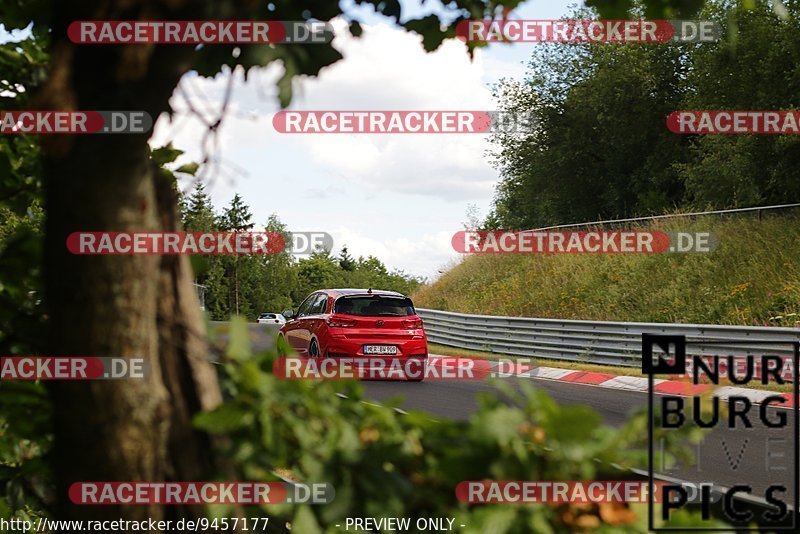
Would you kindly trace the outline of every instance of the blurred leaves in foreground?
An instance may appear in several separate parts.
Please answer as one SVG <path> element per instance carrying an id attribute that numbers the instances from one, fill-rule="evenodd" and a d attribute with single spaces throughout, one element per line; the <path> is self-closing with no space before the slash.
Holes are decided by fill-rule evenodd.
<path id="1" fill-rule="evenodd" d="M 215 411 L 196 416 L 197 427 L 226 437 L 221 454 L 228 459 L 241 480 L 278 480 L 273 472 L 289 473 L 296 482 L 326 482 L 335 486 L 336 498 L 328 506 L 274 505 L 247 512 L 278 517 L 306 532 L 337 532 L 345 517 L 454 517 L 462 533 L 558 532 L 590 529 L 605 532 L 647 532 L 647 505 L 468 505 L 459 503 L 454 493 L 458 482 L 472 480 L 611 480 L 632 478 L 626 467 L 646 467 L 646 413 L 635 414 L 622 430 L 602 426 L 600 416 L 587 406 L 562 406 L 524 380 L 517 391 L 508 382 L 496 381 L 497 392 L 480 397 L 479 408 L 466 422 L 451 421 L 419 412 L 398 412 L 399 399 L 380 405 L 364 402 L 362 384 L 350 381 L 281 380 L 272 373 L 275 353 L 251 353 L 246 322 L 234 319 L 229 330 L 229 349 L 220 362 L 223 390 L 228 400 Z M 666 450 L 676 450 L 680 440 L 697 438 L 672 431 Z M 408 396 L 427 384 L 407 383 Z M 233 511 L 215 506 L 213 512 L 221 517 Z"/>

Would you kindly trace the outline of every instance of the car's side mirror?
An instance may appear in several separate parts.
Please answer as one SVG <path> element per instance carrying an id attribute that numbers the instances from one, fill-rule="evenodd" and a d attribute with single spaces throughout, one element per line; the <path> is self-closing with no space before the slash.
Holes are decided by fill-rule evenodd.
<path id="1" fill-rule="evenodd" d="M 283 311 L 282 314 L 286 319 L 290 319 L 294 317 L 294 314 L 293 310 L 289 309 L 287 309 Z"/>

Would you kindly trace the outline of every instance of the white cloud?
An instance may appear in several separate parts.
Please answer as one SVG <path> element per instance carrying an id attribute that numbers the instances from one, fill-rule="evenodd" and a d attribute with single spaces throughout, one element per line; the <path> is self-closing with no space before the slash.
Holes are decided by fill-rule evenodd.
<path id="1" fill-rule="evenodd" d="M 280 64 L 250 71 L 247 82 L 238 76 L 229 109 L 218 135 L 218 155 L 222 158 L 221 175 L 207 187 L 218 210 L 226 206 L 235 191 L 243 196 L 261 225 L 273 211 L 294 231 L 318 230 L 333 234 L 337 245 L 346 244 L 353 255 L 375 255 L 389 267 L 434 278 L 440 267 L 458 257 L 450 246 L 450 238 L 461 226 L 467 203 L 489 205 L 497 175 L 483 154 L 490 147 L 484 134 L 397 134 L 393 135 L 305 134 L 280 134 L 272 127 L 272 118 L 278 110 L 275 82 L 282 73 Z M 334 43 L 346 58 L 322 71 L 318 78 L 296 78 L 292 109 L 319 110 L 491 110 L 494 106 L 487 83 L 499 72 L 513 72 L 511 64 L 478 51 L 472 61 L 460 41 L 446 41 L 438 51 L 428 54 L 423 50 L 420 37 L 385 24 L 365 25 L 362 38 L 338 37 Z M 159 118 L 152 144 L 158 146 L 173 138 L 175 146 L 188 152 L 182 161 L 199 161 L 205 129 L 197 119 L 186 119 L 184 98 L 177 93 L 172 102 L 179 115 L 175 123 Z M 215 117 L 221 105 L 226 85 L 226 75 L 208 80 L 189 75 L 181 82 L 196 108 L 201 108 L 207 117 Z"/>
<path id="2" fill-rule="evenodd" d="M 387 25 L 366 27 L 362 38 L 340 37 L 335 42 L 347 59 L 323 71 L 318 79 L 309 79 L 299 82 L 301 95 L 293 104 L 292 109 L 339 110 L 357 109 L 388 110 L 490 110 L 493 106 L 490 91 L 483 82 L 483 62 L 479 52 L 471 62 L 463 42 L 448 39 L 435 53 L 426 53 L 421 44 L 421 37 Z M 395 135 L 304 134 L 290 136 L 289 142 L 304 148 L 313 160 L 314 165 L 346 182 L 376 190 L 428 196 L 447 201 L 475 200 L 490 196 L 496 173 L 483 157 L 488 145 L 485 135 L 468 134 L 454 135 L 445 134 Z"/>
<path id="3" fill-rule="evenodd" d="M 454 261 L 461 257 L 453 249 L 451 243 L 453 232 L 441 231 L 422 235 L 415 239 L 409 238 L 383 239 L 365 236 L 360 232 L 344 227 L 339 227 L 329 232 L 334 237 L 335 252 L 340 251 L 343 244 L 347 246 L 349 254 L 354 257 L 374 255 L 379 258 L 392 269 L 398 269 L 410 273 L 424 275 L 430 279 L 436 276 L 438 268 Z"/>

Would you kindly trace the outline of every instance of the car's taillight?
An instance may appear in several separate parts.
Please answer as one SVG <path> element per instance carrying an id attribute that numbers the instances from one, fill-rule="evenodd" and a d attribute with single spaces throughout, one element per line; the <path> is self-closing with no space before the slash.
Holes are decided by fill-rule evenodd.
<path id="1" fill-rule="evenodd" d="M 423 328 L 423 322 L 419 317 L 414 319 L 407 319 L 403 321 L 404 328 L 409 329 L 419 329 Z"/>
<path id="2" fill-rule="evenodd" d="M 355 319 L 351 319 L 334 316 L 327 320 L 328 326 L 333 327 L 342 327 L 342 328 L 355 326 L 357 323 Z"/>

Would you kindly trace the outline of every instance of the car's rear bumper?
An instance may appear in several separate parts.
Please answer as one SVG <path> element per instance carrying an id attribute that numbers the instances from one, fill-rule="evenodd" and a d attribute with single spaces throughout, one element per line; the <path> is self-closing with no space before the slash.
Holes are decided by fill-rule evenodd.
<path id="1" fill-rule="evenodd" d="M 426 346 L 416 343 L 412 345 L 408 344 L 403 349 L 414 353 L 407 354 L 385 355 L 363 354 L 363 350 L 357 350 L 353 348 L 351 353 L 328 351 L 326 360 L 338 362 L 345 368 L 358 369 L 354 377 L 362 380 L 393 381 L 421 381 L 425 378 L 429 360 Z M 340 351 L 346 349 L 343 347 L 337 347 Z"/>
<path id="2" fill-rule="evenodd" d="M 410 339 L 402 340 L 394 339 L 380 340 L 373 338 L 357 338 L 339 339 L 335 338 L 330 340 L 325 348 L 327 356 L 334 357 L 363 357 L 398 358 L 421 357 L 427 358 L 428 351 L 426 339 Z M 394 346 L 397 347 L 397 354 L 364 354 L 364 345 Z"/>

